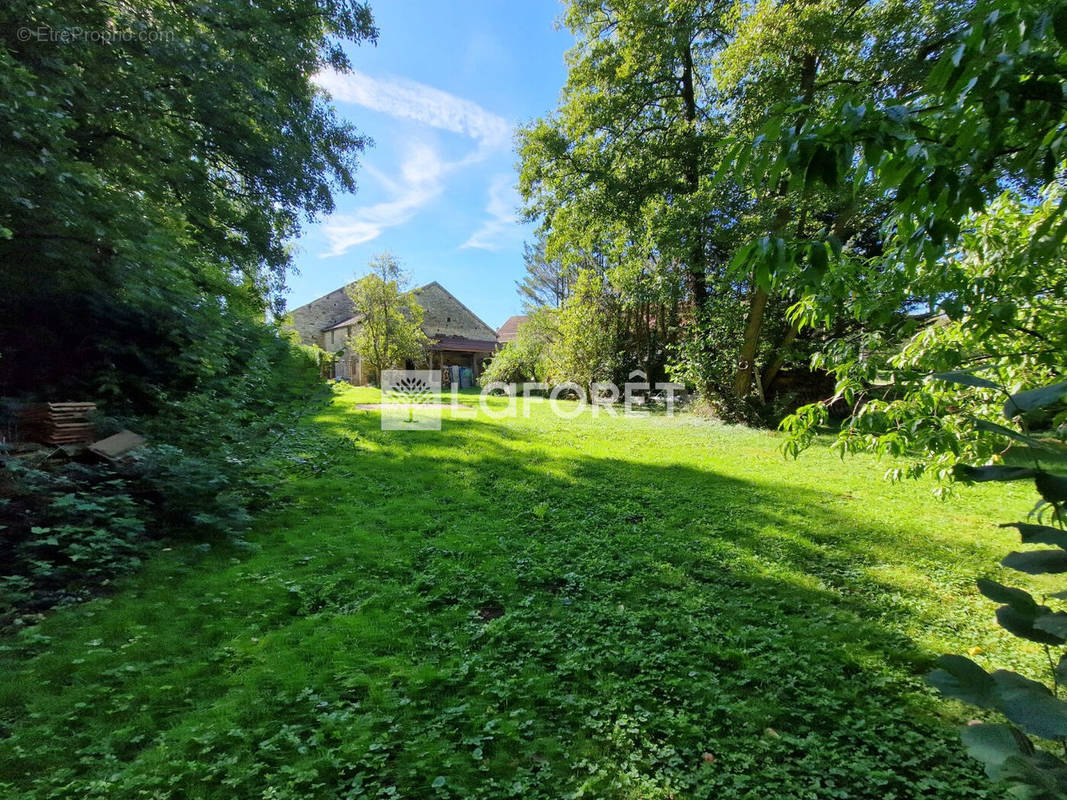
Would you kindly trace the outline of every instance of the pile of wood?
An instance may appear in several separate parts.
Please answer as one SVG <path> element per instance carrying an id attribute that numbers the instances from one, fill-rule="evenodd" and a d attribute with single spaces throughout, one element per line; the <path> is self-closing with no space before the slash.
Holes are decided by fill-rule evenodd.
<path id="1" fill-rule="evenodd" d="M 93 441 L 95 437 L 94 429 L 90 417 L 96 410 L 96 404 L 89 402 L 67 402 L 63 403 L 39 403 L 26 406 L 20 414 L 24 439 L 54 445 L 86 444 Z"/>

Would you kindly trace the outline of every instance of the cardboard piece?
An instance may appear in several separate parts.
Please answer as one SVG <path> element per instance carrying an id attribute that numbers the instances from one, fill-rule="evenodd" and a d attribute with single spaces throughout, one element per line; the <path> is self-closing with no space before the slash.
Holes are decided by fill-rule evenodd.
<path id="1" fill-rule="evenodd" d="M 131 451 L 145 445 L 147 440 L 143 437 L 126 429 L 116 434 L 96 442 L 89 446 L 90 451 L 109 460 L 114 460 L 122 457 Z"/>

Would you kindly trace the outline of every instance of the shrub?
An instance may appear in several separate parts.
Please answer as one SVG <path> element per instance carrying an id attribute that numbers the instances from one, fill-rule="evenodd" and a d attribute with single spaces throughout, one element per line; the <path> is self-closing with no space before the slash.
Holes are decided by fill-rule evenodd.
<path id="1" fill-rule="evenodd" d="M 0 623 L 11 621 L 20 611 L 37 611 L 59 603 L 82 599 L 140 564 L 156 538 L 177 535 L 235 540 L 251 525 L 250 505 L 266 496 L 266 489 L 275 482 L 288 435 L 300 417 L 326 398 L 314 354 L 273 337 L 265 337 L 240 371 L 203 382 L 200 390 L 177 398 L 158 397 L 158 415 L 121 418 L 117 421 L 146 435 L 151 443 L 120 463 L 85 464 L 38 459 L 37 464 L 15 457 L 0 459 Z"/>
<path id="2" fill-rule="evenodd" d="M 494 357 L 492 361 L 482 373 L 481 382 L 485 384 L 496 381 L 507 383 L 518 383 L 530 381 L 544 381 L 547 376 L 547 365 L 546 360 L 553 340 L 557 316 L 554 309 L 536 309 L 518 328 L 515 340 L 506 344 Z"/>
<path id="3" fill-rule="evenodd" d="M 144 517 L 127 484 L 103 467 L 93 468 L 72 464 L 55 471 L 25 466 L 12 459 L 4 473 L 4 493 L 13 495 L 0 502 L 4 572 L 0 579 L 0 619 L 10 615 L 16 607 L 38 608 L 81 598 L 107 580 L 138 565 L 146 545 Z"/>

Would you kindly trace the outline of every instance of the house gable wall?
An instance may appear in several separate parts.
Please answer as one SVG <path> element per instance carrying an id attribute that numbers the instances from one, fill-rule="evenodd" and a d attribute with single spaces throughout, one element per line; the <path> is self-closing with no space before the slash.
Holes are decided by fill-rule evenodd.
<path id="1" fill-rule="evenodd" d="M 496 341 L 496 332 L 475 315 L 436 281 L 413 290 L 417 302 L 424 310 L 423 330 L 432 340 L 444 337 L 462 337 L 470 339 Z M 355 310 L 352 302 L 343 287 L 291 311 L 292 327 L 299 333 L 303 343 L 318 345 L 332 353 L 344 346 L 345 338 L 355 332 L 356 326 L 327 333 L 322 330 L 354 316 Z"/>
<path id="2" fill-rule="evenodd" d="M 323 336 L 323 329 L 354 315 L 354 308 L 352 302 L 342 287 L 290 312 L 292 319 L 292 326 L 300 335 L 303 344 L 316 344 L 326 349 L 330 349 Z"/>
<path id="3" fill-rule="evenodd" d="M 416 300 L 424 310 L 423 331 L 432 339 L 448 336 L 482 340 L 496 341 L 496 332 L 482 321 L 438 283 L 433 282 L 414 290 Z"/>

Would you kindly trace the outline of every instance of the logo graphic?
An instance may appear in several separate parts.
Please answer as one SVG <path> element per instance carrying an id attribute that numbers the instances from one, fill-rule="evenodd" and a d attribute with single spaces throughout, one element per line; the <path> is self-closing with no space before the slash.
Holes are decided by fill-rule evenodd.
<path id="1" fill-rule="evenodd" d="M 442 404 L 441 399 L 441 376 L 438 370 L 383 370 L 381 386 L 381 425 L 383 430 L 441 430 Z"/>

